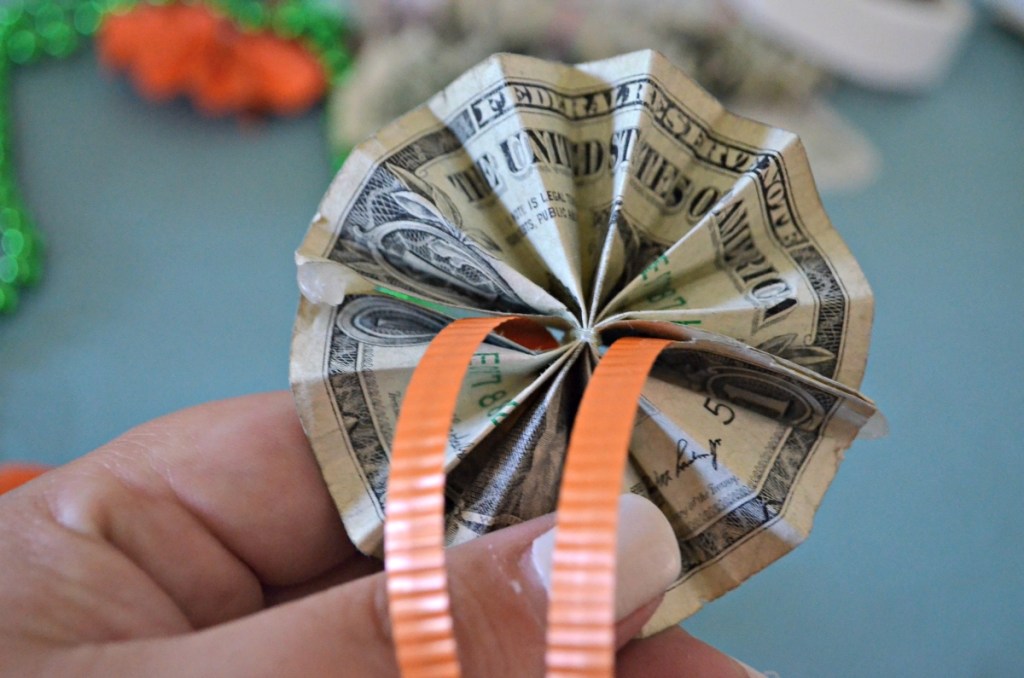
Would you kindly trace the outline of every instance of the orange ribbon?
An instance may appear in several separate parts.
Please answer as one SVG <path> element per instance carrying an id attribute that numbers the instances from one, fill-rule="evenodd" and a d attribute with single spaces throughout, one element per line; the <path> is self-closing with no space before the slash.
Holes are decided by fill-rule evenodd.
<path id="1" fill-rule="evenodd" d="M 618 502 L 636 411 L 636 405 L 647 376 L 658 355 L 672 341 L 628 336 L 613 343 L 600 361 L 583 395 L 570 440 L 559 495 L 548 619 L 546 664 L 548 678 L 605 678 L 614 674 L 616 545 L 618 524 Z"/>
<path id="2" fill-rule="evenodd" d="M 655 359 L 670 340 L 628 337 L 614 343 L 600 362 L 583 396 L 569 445 L 559 498 L 546 657 L 549 678 L 604 678 L 613 675 L 615 638 L 615 558 L 618 500 L 636 410 L 635 404 Z M 434 338 L 413 374 L 395 430 L 386 505 L 385 550 L 390 615 L 399 666 L 404 678 L 458 678 L 461 674 L 451 614 L 444 557 L 444 457 L 458 393 L 473 354 L 488 334 L 506 323 L 521 333 L 523 318 L 475 318 L 453 321 Z"/>
<path id="3" fill-rule="evenodd" d="M 510 318 L 470 318 L 452 322 L 433 339 L 413 374 L 403 402 L 392 446 L 384 529 L 389 611 L 399 667 L 404 678 L 457 678 L 461 675 L 452 623 L 444 559 L 444 457 L 458 393 L 472 357 L 483 339 Z"/>

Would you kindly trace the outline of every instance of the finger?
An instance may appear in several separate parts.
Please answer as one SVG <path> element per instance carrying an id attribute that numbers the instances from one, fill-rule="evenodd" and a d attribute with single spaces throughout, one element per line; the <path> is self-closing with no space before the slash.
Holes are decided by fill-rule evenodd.
<path id="1" fill-rule="evenodd" d="M 5 522 L 0 561 L 44 581 L 17 594 L 56 597 L 36 606 L 64 610 L 65 628 L 48 634 L 63 640 L 138 637 L 203 627 L 255 611 L 263 606 L 263 588 L 296 586 L 359 558 L 344 532 L 286 392 L 230 400 L 194 408 L 143 425 L 102 448 L 0 499 L 11 520 Z M 44 548 L 48 568 L 31 570 L 19 553 Z M 70 599 L 74 590 L 91 591 L 106 604 Z M 360 565 L 353 574 L 366 572 Z"/>
<path id="2" fill-rule="evenodd" d="M 187 637 L 140 643 L 121 644 L 87 660 L 111 675 L 151 675 L 168 661 L 176 661 L 177 671 L 194 676 L 218 676 L 341 675 L 385 677 L 398 675 L 388 620 L 384 575 L 376 575 Z M 553 526 L 553 519 L 549 516 L 487 535 L 449 551 L 448 567 L 456 634 L 464 675 L 494 678 L 539 676 L 543 674 L 547 593 L 535 560 L 533 544 Z M 638 512 L 623 502 L 619 521 L 631 527 L 620 541 L 617 602 L 624 599 L 616 631 L 620 646 L 633 637 L 652 614 L 661 593 L 679 573 L 678 550 L 669 525 L 657 509 Z"/>
<path id="3" fill-rule="evenodd" d="M 689 678 L 764 678 L 762 674 L 695 638 L 679 627 L 673 627 L 646 639 L 634 640 L 625 646 L 618 655 L 616 675 L 622 678 L 678 678 L 682 676 Z"/>
<path id="4" fill-rule="evenodd" d="M 101 450 L 102 459 L 132 485 L 139 484 L 145 489 L 166 490 L 202 522 L 221 543 L 250 567 L 263 583 L 279 585 L 298 583 L 322 573 L 355 551 L 347 537 L 300 424 L 289 392 L 277 392 L 216 402 L 175 413 L 130 432 Z"/>
<path id="5" fill-rule="evenodd" d="M 264 592 L 264 603 L 268 606 L 278 605 L 307 596 L 322 592 L 334 587 L 381 572 L 383 568 L 383 562 L 376 558 L 358 554 L 347 559 L 334 568 L 308 581 L 295 585 L 280 587 L 265 587 Z"/>

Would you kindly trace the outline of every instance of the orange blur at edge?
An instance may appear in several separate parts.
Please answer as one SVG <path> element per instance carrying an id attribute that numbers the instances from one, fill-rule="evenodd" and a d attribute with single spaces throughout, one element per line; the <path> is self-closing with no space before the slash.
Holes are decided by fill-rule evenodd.
<path id="1" fill-rule="evenodd" d="M 14 489 L 45 473 L 49 469 L 46 467 L 28 464 L 2 464 L 0 467 L 0 495 Z"/>

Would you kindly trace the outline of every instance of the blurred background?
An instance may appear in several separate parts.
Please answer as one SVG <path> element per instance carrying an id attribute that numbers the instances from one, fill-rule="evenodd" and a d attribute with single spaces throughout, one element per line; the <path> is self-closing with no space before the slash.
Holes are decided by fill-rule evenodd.
<path id="1" fill-rule="evenodd" d="M 1024 415 L 1024 308 L 1019 287 L 1024 276 L 1024 44 L 1020 1 L 971 4 L 942 0 L 738 0 L 731 2 L 367 2 L 296 3 L 253 10 L 250 2 L 220 2 L 215 8 L 245 32 L 304 39 L 322 72 L 279 44 L 244 48 L 290 70 L 265 66 L 254 85 L 238 74 L 210 79 L 203 90 L 175 89 L 200 44 L 180 42 L 160 60 L 127 39 L 138 27 L 102 33 L 110 3 L 59 3 L 57 11 L 6 2 L 0 20 L 5 52 L 0 169 L 0 300 L 8 299 L 0 323 L 0 462 L 65 463 L 152 417 L 213 399 L 287 387 L 289 340 L 297 299 L 292 257 L 340 158 L 355 143 L 493 51 L 523 51 L 579 61 L 652 46 L 665 52 L 736 110 L 798 132 L 805 139 L 827 211 L 875 288 L 877 312 L 864 392 L 877 401 L 891 422 L 887 439 L 856 442 L 826 497 L 807 543 L 683 624 L 689 631 L 765 672 L 783 676 L 1011 676 L 1024 674 Z M 18 244 L 34 233 L 46 244 L 42 259 Z M 203 19 L 192 16 L 175 35 L 198 31 Z"/>

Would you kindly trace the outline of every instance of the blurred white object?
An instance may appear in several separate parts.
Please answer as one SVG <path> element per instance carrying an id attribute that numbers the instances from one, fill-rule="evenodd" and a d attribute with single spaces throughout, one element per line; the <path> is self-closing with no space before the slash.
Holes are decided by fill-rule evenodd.
<path id="1" fill-rule="evenodd" d="M 731 0 L 732 4 L 751 25 L 837 74 L 864 85 L 887 89 L 916 91 L 928 88 L 942 80 L 972 21 L 972 10 L 966 1 L 954 0 Z M 1022 1 L 1016 0 L 1013 4 L 1020 6 Z"/>
<path id="2" fill-rule="evenodd" d="M 1024 35 L 1024 0 L 989 0 L 988 4 L 994 9 L 1001 20 L 1007 25 Z"/>

